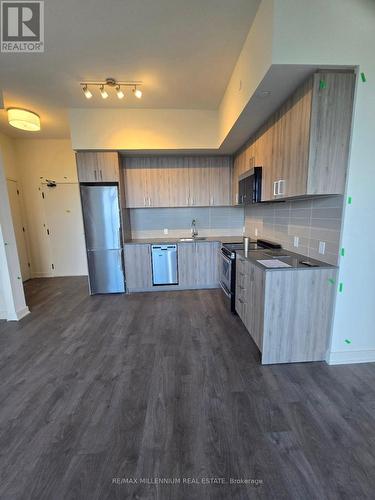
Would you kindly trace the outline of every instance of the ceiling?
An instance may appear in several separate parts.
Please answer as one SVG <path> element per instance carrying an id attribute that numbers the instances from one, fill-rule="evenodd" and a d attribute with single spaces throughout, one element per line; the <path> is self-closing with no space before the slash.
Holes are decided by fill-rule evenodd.
<path id="1" fill-rule="evenodd" d="M 41 54 L 0 54 L 0 80 L 5 108 L 12 106 L 27 108 L 40 114 L 42 121 L 42 131 L 32 137 L 69 137 L 67 109 L 73 107 L 121 107 L 199 109 L 217 109 L 261 0 L 113 0 L 107 3 L 97 0 L 48 0 L 45 4 L 45 52 Z M 143 98 L 139 100 L 130 95 L 121 101 L 113 94 L 106 102 L 96 93 L 90 101 L 84 98 L 78 82 L 86 80 L 101 80 L 111 76 L 119 80 L 143 80 Z M 31 134 L 14 129 L 7 124 L 5 110 L 0 110 L 0 130 L 14 137 L 26 137 L 30 138 Z"/>

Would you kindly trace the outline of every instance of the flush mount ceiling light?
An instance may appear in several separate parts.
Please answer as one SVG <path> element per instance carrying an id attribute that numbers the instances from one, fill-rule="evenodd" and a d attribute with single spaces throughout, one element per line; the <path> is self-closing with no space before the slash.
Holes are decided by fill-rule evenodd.
<path id="1" fill-rule="evenodd" d="M 108 78 L 104 81 L 89 81 L 80 83 L 82 90 L 84 94 L 87 99 L 91 99 L 93 95 L 89 87 L 92 89 L 93 87 L 99 88 L 100 93 L 103 99 L 107 99 L 109 96 L 108 89 L 114 88 L 117 95 L 118 99 L 122 99 L 126 96 L 123 90 L 124 87 L 132 87 L 134 96 L 139 99 L 142 97 L 142 92 L 139 88 L 143 83 L 139 81 L 117 81 L 113 78 Z"/>
<path id="2" fill-rule="evenodd" d="M 24 109 L 18 108 L 10 108 L 7 110 L 8 114 L 8 121 L 10 125 L 14 127 L 22 130 L 31 131 L 40 131 L 41 127 L 39 115 L 30 111 Z"/>

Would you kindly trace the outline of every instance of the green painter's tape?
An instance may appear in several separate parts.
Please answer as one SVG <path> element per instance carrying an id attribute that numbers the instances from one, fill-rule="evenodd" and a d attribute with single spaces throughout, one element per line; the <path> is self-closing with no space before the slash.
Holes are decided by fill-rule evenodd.
<path id="1" fill-rule="evenodd" d="M 334 283 L 335 285 L 335 280 L 331 278 L 330 279 L 329 277 L 328 282 L 333 285 Z"/>
<path id="2" fill-rule="evenodd" d="M 345 339 L 345 343 L 347 344 L 351 344 L 351 341 L 349 339 Z"/>
<path id="3" fill-rule="evenodd" d="M 350 195 L 348 198 L 348 204 L 352 204 L 352 198 Z"/>
<path id="4" fill-rule="evenodd" d="M 366 77 L 364 72 L 360 72 L 362 73 L 360 74 L 362 82 L 366 82 Z"/>
<path id="5" fill-rule="evenodd" d="M 345 254 L 345 250 L 343 247 L 341 250 L 341 256 L 344 256 Z"/>
<path id="6" fill-rule="evenodd" d="M 342 293 L 343 291 L 343 283 L 340 283 L 339 286 L 339 292 Z"/>
<path id="7" fill-rule="evenodd" d="M 324 80 L 320 80 L 319 84 L 319 88 L 321 89 L 325 89 L 326 87 L 326 82 Z"/>

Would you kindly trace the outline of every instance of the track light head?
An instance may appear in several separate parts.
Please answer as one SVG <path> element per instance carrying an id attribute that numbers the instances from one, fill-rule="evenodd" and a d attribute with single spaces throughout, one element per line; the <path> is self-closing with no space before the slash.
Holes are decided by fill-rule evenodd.
<path id="1" fill-rule="evenodd" d="M 92 94 L 90 90 L 89 90 L 87 85 L 84 85 L 82 88 L 83 91 L 85 96 L 87 99 L 91 99 L 93 95 Z"/>
<path id="2" fill-rule="evenodd" d="M 140 99 L 142 96 L 142 91 L 135 86 L 133 90 L 133 92 L 136 98 Z"/>
<path id="3" fill-rule="evenodd" d="M 117 97 L 120 99 L 123 99 L 125 94 L 124 93 L 121 89 L 120 85 L 117 85 L 116 88 Z"/>
<path id="4" fill-rule="evenodd" d="M 107 99 L 108 98 L 108 94 L 104 87 L 104 85 L 101 85 L 100 88 L 100 92 L 103 99 Z"/>

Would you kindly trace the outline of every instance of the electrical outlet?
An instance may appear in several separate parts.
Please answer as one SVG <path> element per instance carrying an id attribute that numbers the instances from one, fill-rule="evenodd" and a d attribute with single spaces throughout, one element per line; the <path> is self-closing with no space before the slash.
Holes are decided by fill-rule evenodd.
<path id="1" fill-rule="evenodd" d="M 298 248 L 299 244 L 299 238 L 298 236 L 294 236 L 294 247 Z"/>
<path id="2" fill-rule="evenodd" d="M 258 236 L 258 228 L 255 228 L 255 236 Z"/>
<path id="3" fill-rule="evenodd" d="M 166 236 L 168 233 L 168 228 L 164 228 L 163 232 Z"/>
<path id="4" fill-rule="evenodd" d="M 325 254 L 325 249 L 326 243 L 321 241 L 319 243 L 319 253 L 321 254 Z"/>

